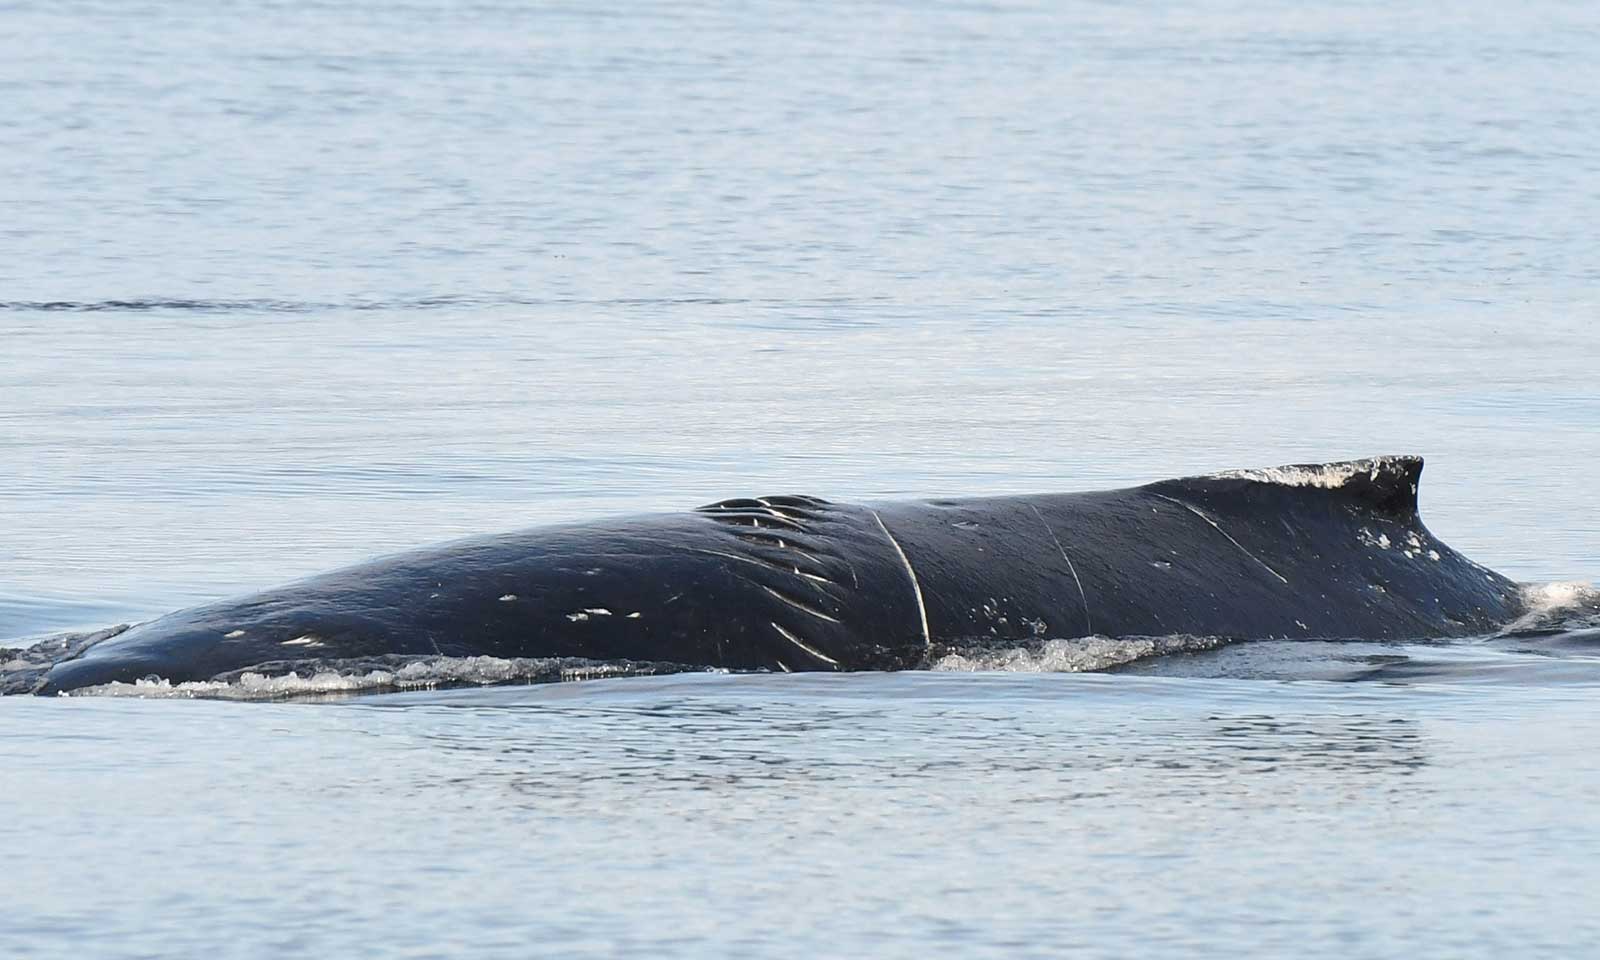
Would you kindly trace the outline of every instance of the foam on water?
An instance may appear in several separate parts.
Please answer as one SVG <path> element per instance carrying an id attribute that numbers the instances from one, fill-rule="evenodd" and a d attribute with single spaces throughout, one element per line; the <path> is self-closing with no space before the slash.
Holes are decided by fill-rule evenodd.
<path id="1" fill-rule="evenodd" d="M 937 671 L 996 671 L 1025 673 L 1084 672 L 1103 670 L 1148 658 L 1176 653 L 1212 650 L 1232 641 L 1223 637 L 1186 635 L 1116 638 L 1096 636 L 1047 640 L 1042 645 L 960 650 L 946 653 L 931 662 L 930 669 Z"/>
<path id="2" fill-rule="evenodd" d="M 310 661 L 301 667 L 277 672 L 259 668 L 209 680 L 177 682 L 159 678 L 142 679 L 131 683 L 116 682 L 74 690 L 61 696 L 122 697 L 157 699 L 211 699 L 243 701 L 308 699 L 452 687 L 563 682 L 614 677 L 649 676 L 688 671 L 724 672 L 672 664 L 629 661 L 603 662 L 570 658 L 503 658 L 479 656 L 475 657 L 433 657 L 408 661 L 398 657 L 382 666 L 373 666 L 371 661 Z"/>
<path id="3" fill-rule="evenodd" d="M 1500 632 L 1502 636 L 1533 632 L 1568 630 L 1579 629 L 1600 624 L 1600 590 L 1593 584 L 1581 581 L 1559 581 L 1555 582 L 1522 585 L 1522 598 L 1525 608 L 1524 614 L 1505 626 Z"/>

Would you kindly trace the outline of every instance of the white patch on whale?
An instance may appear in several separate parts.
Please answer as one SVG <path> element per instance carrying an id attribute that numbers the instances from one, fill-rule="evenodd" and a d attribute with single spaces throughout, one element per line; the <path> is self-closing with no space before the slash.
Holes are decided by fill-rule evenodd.
<path id="1" fill-rule="evenodd" d="M 1202 479 L 1235 479 L 1291 487 L 1310 487 L 1328 489 L 1340 489 L 1357 476 L 1365 475 L 1374 483 L 1385 471 L 1406 469 L 1415 458 L 1400 456 L 1382 456 L 1357 460 L 1315 465 L 1296 465 L 1267 468 L 1232 470 L 1207 475 Z"/>

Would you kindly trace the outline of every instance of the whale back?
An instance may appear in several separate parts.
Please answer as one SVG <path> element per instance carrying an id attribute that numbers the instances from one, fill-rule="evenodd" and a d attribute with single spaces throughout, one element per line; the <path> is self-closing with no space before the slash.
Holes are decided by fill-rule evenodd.
<path id="1" fill-rule="evenodd" d="M 179 611 L 72 653 L 50 669 L 35 690 L 49 692 L 152 675 L 176 681 L 387 656 L 536 658 L 663 662 L 689 666 L 782 670 L 895 669 L 917 665 L 942 644 L 1024 641 L 1095 634 L 1120 637 L 1197 634 L 1229 638 L 1420 638 L 1488 633 L 1521 614 L 1518 585 L 1462 557 L 1427 531 L 1416 511 L 1421 458 L 1388 458 L 1224 473 L 1112 491 L 853 505 L 795 496 L 725 500 L 692 511 L 540 528 L 459 541 L 366 562 L 244 598 Z"/>

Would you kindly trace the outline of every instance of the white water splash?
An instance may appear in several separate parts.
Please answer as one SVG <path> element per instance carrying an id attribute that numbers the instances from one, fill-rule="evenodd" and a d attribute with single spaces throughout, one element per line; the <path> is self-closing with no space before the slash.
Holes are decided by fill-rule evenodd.
<path id="1" fill-rule="evenodd" d="M 1501 636 L 1542 629 L 1581 626 L 1587 623 L 1576 624 L 1569 622 L 1575 619 L 1586 621 L 1589 617 L 1600 617 L 1600 590 L 1593 584 L 1581 581 L 1561 581 L 1541 584 L 1525 584 L 1521 586 L 1521 597 L 1526 612 L 1500 630 Z"/>
<path id="2" fill-rule="evenodd" d="M 1086 672 L 1102 670 L 1154 656 L 1214 649 L 1232 641 L 1222 637 L 1179 635 L 1156 637 L 1111 638 L 1098 636 L 1050 640 L 1039 646 L 968 650 L 948 653 L 933 662 L 929 669 L 939 671 Z"/>
<path id="3" fill-rule="evenodd" d="M 438 657 L 412 662 L 390 669 L 327 669 L 271 675 L 246 670 L 234 678 L 174 683 L 165 679 L 138 680 L 132 683 L 116 682 L 77 689 L 62 696 L 128 697 L 158 699 L 214 699 L 247 701 L 312 698 L 458 686 L 486 686 L 517 683 L 537 683 L 662 674 L 683 670 L 673 665 L 636 662 L 611 663 L 543 658 L 477 657 Z"/>

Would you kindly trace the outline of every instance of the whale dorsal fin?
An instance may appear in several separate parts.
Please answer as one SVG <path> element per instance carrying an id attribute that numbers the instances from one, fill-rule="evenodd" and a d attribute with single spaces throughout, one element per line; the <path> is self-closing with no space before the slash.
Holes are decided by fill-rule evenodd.
<path id="1" fill-rule="evenodd" d="M 1299 464 L 1252 470 L 1237 470 L 1151 484 L 1152 490 L 1189 490 L 1199 493 L 1221 493 L 1237 484 L 1258 484 L 1289 490 L 1303 491 L 1310 496 L 1327 496 L 1351 502 L 1369 510 L 1401 518 L 1415 517 L 1418 509 L 1417 493 L 1424 459 L 1419 456 L 1398 455 L 1316 464 Z"/>

